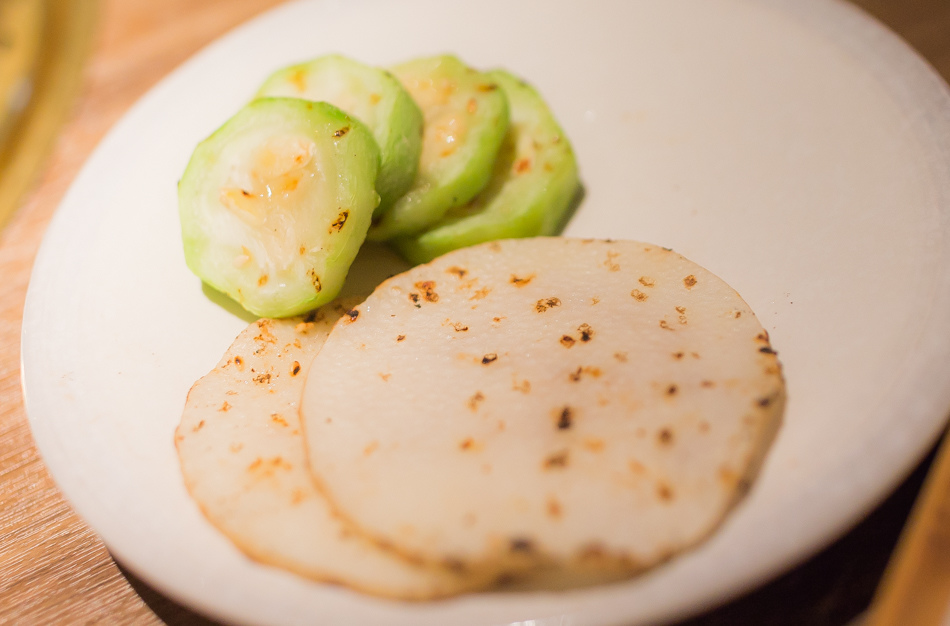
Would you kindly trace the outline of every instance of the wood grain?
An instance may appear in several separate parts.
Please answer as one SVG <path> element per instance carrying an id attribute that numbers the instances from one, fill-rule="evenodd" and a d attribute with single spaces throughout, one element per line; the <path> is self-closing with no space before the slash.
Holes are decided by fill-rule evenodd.
<path id="1" fill-rule="evenodd" d="M 916 626 L 937 626 L 944 624 L 950 607 L 950 511 L 950 439 L 946 440 L 938 455 L 908 522 L 908 526 L 888 567 L 870 609 L 864 626 L 888 626 L 911 623 Z"/>
<path id="2" fill-rule="evenodd" d="M 23 305 L 30 269 L 43 233 L 62 195 L 99 139 L 149 87 L 208 42 L 256 14 L 276 4 L 280 0 L 108 0 L 102 3 L 96 48 L 85 72 L 83 92 L 39 182 L 0 237 L 0 343 L 4 348 L 0 356 L 0 623 L 31 624 L 162 623 L 121 573 L 99 540 L 70 509 L 48 476 L 32 442 L 23 408 L 19 377 L 19 338 Z"/>
<path id="3" fill-rule="evenodd" d="M 23 305 L 30 269 L 43 233 L 63 193 L 97 142 L 124 111 L 158 80 L 204 45 L 238 24 L 275 4 L 280 0 L 103 0 L 96 46 L 85 73 L 82 93 L 35 188 L 0 237 L 0 354 L 0 624 L 195 623 L 202 621 L 121 572 L 96 536 L 73 513 L 48 476 L 32 442 L 26 420 L 19 384 L 19 339 Z M 950 77 L 950 4 L 945 0 L 862 0 L 857 3 L 874 12 L 917 47 L 945 77 Z"/>

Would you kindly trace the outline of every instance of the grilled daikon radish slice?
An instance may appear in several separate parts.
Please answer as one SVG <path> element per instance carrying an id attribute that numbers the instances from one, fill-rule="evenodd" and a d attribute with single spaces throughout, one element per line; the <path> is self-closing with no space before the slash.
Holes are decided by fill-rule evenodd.
<path id="1" fill-rule="evenodd" d="M 420 600 L 461 592 L 485 583 L 473 578 L 416 567 L 384 551 L 357 534 L 348 533 L 311 481 L 298 415 L 299 400 L 310 361 L 319 350 L 334 322 L 359 300 L 331 304 L 303 317 L 258 320 L 241 333 L 215 368 L 191 387 L 175 440 L 186 487 L 208 520 L 249 557 L 265 564 L 280 567 L 318 581 L 327 581 L 388 597 Z"/>
<path id="2" fill-rule="evenodd" d="M 454 56 L 440 56 L 411 61 L 393 68 L 392 72 L 402 83 L 420 107 L 424 115 L 423 143 L 418 172 L 411 189 L 377 220 L 369 234 L 370 239 L 382 240 L 418 232 L 441 219 L 449 209 L 463 205 L 484 188 L 490 179 L 494 163 L 508 126 L 508 104 L 504 94 L 488 76 L 468 67 Z"/>
<path id="3" fill-rule="evenodd" d="M 281 69 L 270 76 L 259 89 L 257 97 L 292 97 L 329 102 L 364 123 L 371 131 L 380 149 L 380 167 L 376 182 L 376 189 L 381 199 L 376 212 L 381 213 L 408 190 L 417 172 L 422 142 L 423 115 L 419 108 L 397 79 L 387 72 L 339 55 L 329 55 Z"/>
<path id="4" fill-rule="evenodd" d="M 629 576 L 662 562 L 708 537 L 748 489 L 780 424 L 785 395 L 781 368 L 765 330 L 739 295 L 717 276 L 679 255 L 652 244 L 555 238 L 501 240 L 458 250 L 387 280 L 336 325 L 312 365 L 300 404 L 313 472 L 329 502 L 353 525 L 398 553 L 427 564 L 487 576 L 542 570 L 550 583 Z"/>
<path id="5" fill-rule="evenodd" d="M 228 295 L 258 316 L 283 317 L 303 313 L 333 299 L 342 286 L 348 269 L 364 239 L 379 198 L 374 188 L 378 164 L 378 147 L 366 127 L 330 104 L 287 98 L 271 98 L 252 101 L 196 148 L 179 185 L 179 208 L 186 262 L 191 271 L 212 287 Z"/>
<path id="6" fill-rule="evenodd" d="M 504 91 L 510 106 L 510 124 L 489 184 L 478 196 L 465 205 L 449 210 L 444 218 L 420 234 L 396 239 L 394 243 L 404 257 L 414 263 L 422 263 L 455 249 L 497 239 L 557 234 L 578 190 L 579 184 L 577 164 L 571 145 L 541 96 L 529 85 L 502 69 L 486 73 Z"/>

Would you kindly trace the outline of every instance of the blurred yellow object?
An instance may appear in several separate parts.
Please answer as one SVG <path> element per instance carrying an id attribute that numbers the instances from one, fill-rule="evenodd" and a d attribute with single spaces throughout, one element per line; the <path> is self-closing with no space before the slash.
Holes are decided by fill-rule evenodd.
<path id="1" fill-rule="evenodd" d="M 50 149 L 82 82 L 82 67 L 90 49 L 96 12 L 95 0 L 1 0 L 0 5 L 0 227 L 7 221 L 36 175 L 39 168 Z"/>
<path id="2" fill-rule="evenodd" d="M 950 615 L 950 443 L 946 435 L 906 525 L 862 626 L 925 626 L 946 624 Z"/>

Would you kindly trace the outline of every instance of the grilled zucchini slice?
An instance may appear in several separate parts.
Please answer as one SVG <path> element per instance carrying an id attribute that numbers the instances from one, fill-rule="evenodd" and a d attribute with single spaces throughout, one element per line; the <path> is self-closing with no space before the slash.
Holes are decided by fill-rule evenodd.
<path id="1" fill-rule="evenodd" d="M 248 104 L 213 134 L 197 146 L 179 184 L 179 209 L 186 265 L 207 284 L 228 295 L 258 316 L 283 317 L 302 313 L 330 301 L 342 287 L 347 271 L 366 235 L 378 198 L 374 187 L 379 163 L 378 148 L 368 128 L 330 104 L 287 98 L 261 98 Z"/>
<path id="2" fill-rule="evenodd" d="M 423 116 L 418 106 L 396 78 L 388 72 L 339 55 L 326 55 L 307 62 L 290 66 L 277 71 L 267 78 L 257 93 L 257 97 L 292 97 L 331 103 L 362 122 L 370 129 L 380 149 L 380 166 L 375 188 L 381 197 L 376 213 L 382 213 L 409 189 L 415 178 L 418 167 L 422 143 Z"/>
<path id="3" fill-rule="evenodd" d="M 441 220 L 421 234 L 398 238 L 393 242 L 402 255 L 412 263 L 423 263 L 452 250 L 492 240 L 557 234 L 579 189 L 578 167 L 572 147 L 541 95 L 531 86 L 504 70 L 496 70 L 486 75 L 506 93 L 510 107 L 510 124 L 489 184 L 479 195 L 465 205 L 449 210 Z"/>
<path id="4" fill-rule="evenodd" d="M 375 240 L 384 240 L 401 235 L 409 235 L 422 231 L 442 218 L 450 209 L 464 205 L 483 189 L 491 177 L 494 162 L 508 127 L 508 104 L 504 93 L 490 77 L 467 66 L 453 55 L 419 59 L 394 67 L 392 71 L 422 109 L 424 116 L 423 144 L 418 172 L 412 187 L 381 216 L 370 230 L 369 237 Z"/>

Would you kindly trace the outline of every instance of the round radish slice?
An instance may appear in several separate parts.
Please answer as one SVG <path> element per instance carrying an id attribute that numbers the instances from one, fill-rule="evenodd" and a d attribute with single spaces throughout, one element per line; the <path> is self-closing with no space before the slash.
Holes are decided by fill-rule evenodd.
<path id="1" fill-rule="evenodd" d="M 346 529 L 315 488 L 310 477 L 298 415 L 299 399 L 311 358 L 319 350 L 333 323 L 349 309 L 337 303 L 305 316 L 280 320 L 261 319 L 241 333 L 215 368 L 192 387 L 175 438 L 185 484 L 206 518 L 248 556 L 265 564 L 280 567 L 314 580 L 347 585 L 359 590 L 402 599 L 431 599 L 477 587 L 478 581 L 448 572 L 422 569 L 394 556 Z"/>
<path id="2" fill-rule="evenodd" d="M 458 250 L 390 279 L 337 324 L 311 367 L 301 406 L 314 477 L 337 512 L 357 528 L 397 552 L 435 567 L 495 576 L 542 567 L 555 578 L 579 580 L 626 576 L 664 561 L 708 536 L 747 490 L 780 423 L 785 395 L 781 368 L 764 329 L 738 294 L 719 278 L 672 251 L 638 242 L 536 238 L 504 240 Z"/>

